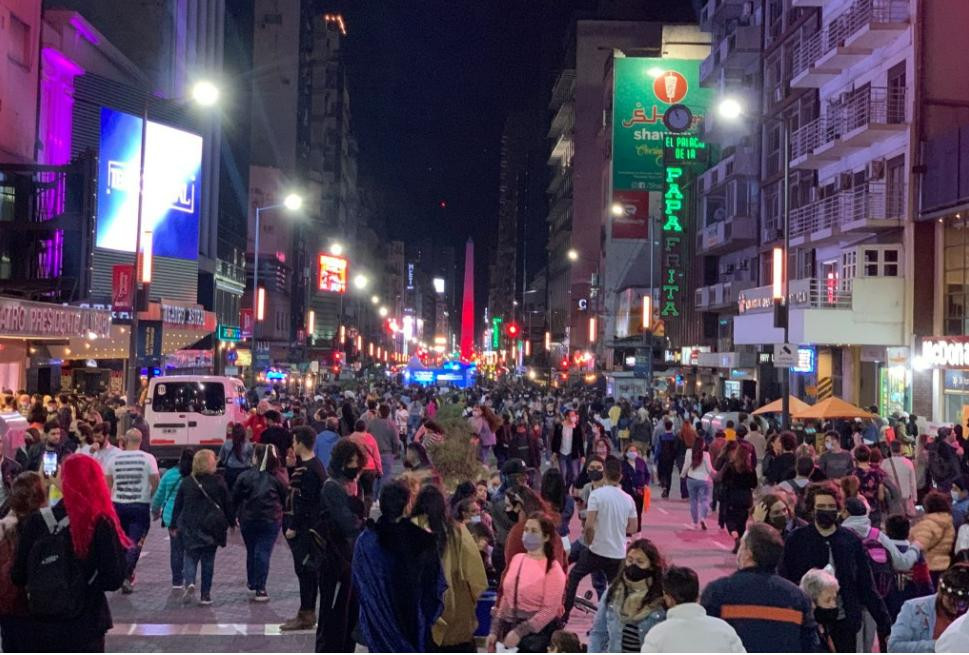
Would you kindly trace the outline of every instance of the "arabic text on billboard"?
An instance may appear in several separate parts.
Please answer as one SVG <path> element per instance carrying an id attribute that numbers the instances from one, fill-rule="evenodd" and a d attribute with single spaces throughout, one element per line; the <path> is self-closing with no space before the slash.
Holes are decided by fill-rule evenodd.
<path id="1" fill-rule="evenodd" d="M 689 108 L 694 118 L 693 133 L 701 121 L 712 96 L 710 90 L 699 86 L 699 60 L 627 57 L 615 59 L 614 78 L 612 173 L 613 202 L 619 204 L 623 211 L 612 217 L 612 237 L 619 239 L 647 239 L 650 216 L 656 221 L 662 216 L 664 187 L 666 179 L 664 158 L 667 130 L 663 123 L 664 112 L 673 104 L 683 104 Z"/>
<path id="2" fill-rule="evenodd" d="M 197 260 L 201 185 L 202 137 L 148 120 L 145 156 L 145 179 L 142 212 L 142 230 L 152 232 L 153 255 L 158 256 Z M 138 215 L 138 196 L 142 125 L 142 118 L 102 107 L 101 122 L 96 247 L 134 253 Z"/>

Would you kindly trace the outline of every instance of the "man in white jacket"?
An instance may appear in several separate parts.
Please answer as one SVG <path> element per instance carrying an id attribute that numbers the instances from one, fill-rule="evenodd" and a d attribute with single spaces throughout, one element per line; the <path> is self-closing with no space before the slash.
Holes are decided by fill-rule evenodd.
<path id="1" fill-rule="evenodd" d="M 697 652 L 746 653 L 743 643 L 732 626 L 722 619 L 707 616 L 706 611 L 699 603 L 699 582 L 696 574 L 691 568 L 671 566 L 663 576 L 664 599 L 668 608 L 665 620 L 652 627 L 644 638 L 641 653 Z"/>

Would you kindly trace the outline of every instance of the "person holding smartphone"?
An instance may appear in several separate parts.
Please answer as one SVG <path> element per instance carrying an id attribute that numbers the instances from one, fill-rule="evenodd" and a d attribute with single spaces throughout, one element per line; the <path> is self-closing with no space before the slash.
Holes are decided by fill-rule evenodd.
<path id="1" fill-rule="evenodd" d="M 63 460 L 69 453 L 73 452 L 64 438 L 64 433 L 57 421 L 48 421 L 44 427 L 44 431 L 39 442 L 35 443 L 28 452 L 28 459 L 26 469 L 41 472 L 42 460 L 46 453 L 54 453 L 57 461 Z"/>

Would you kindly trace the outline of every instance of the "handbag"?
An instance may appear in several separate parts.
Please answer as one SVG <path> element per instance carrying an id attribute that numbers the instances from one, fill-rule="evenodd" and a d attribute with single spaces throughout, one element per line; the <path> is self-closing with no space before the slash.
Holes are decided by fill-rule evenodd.
<path id="1" fill-rule="evenodd" d="M 523 611 L 518 608 L 518 593 L 520 576 L 524 563 L 524 555 L 515 578 L 515 585 L 513 597 L 513 604 L 510 617 L 499 617 L 496 634 L 498 642 L 503 642 L 508 633 L 530 619 L 536 613 Z M 561 618 L 551 620 L 542 630 L 521 637 L 517 648 L 518 652 L 528 652 L 533 653 L 546 652 L 552 633 L 561 627 Z"/>
<path id="2" fill-rule="evenodd" d="M 228 521 L 222 508 L 206 491 L 203 486 L 194 475 L 190 476 L 206 499 L 216 508 L 217 512 L 213 513 L 207 513 L 201 526 L 204 532 L 216 538 L 220 545 L 224 545 L 225 539 L 225 532 L 229 529 Z"/>

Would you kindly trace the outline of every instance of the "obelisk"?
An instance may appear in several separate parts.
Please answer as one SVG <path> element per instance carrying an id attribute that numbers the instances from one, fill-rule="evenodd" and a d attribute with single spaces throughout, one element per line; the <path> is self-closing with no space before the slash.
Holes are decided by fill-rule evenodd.
<path id="1" fill-rule="evenodd" d="M 464 285 L 462 303 L 460 345 L 461 359 L 466 362 L 471 360 L 474 350 L 474 326 L 474 246 L 473 241 L 470 237 L 466 244 L 464 275 Z"/>

